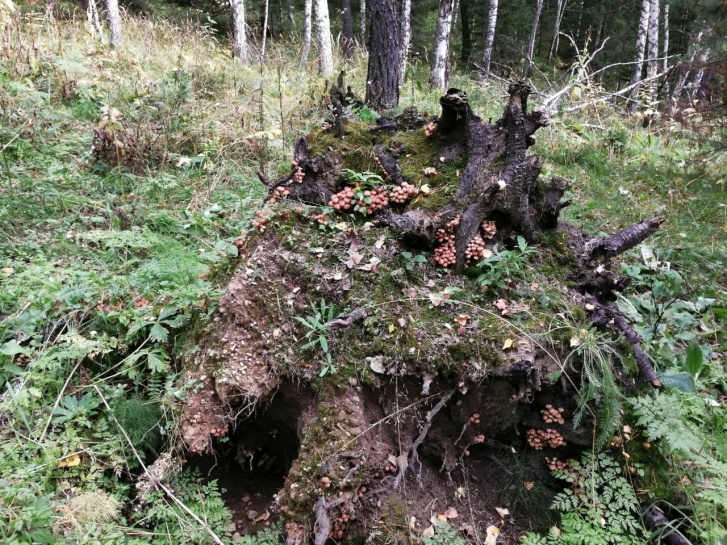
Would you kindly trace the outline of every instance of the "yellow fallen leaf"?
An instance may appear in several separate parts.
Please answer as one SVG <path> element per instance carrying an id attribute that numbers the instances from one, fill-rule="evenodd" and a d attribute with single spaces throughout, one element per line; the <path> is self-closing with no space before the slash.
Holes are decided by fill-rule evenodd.
<path id="1" fill-rule="evenodd" d="M 391 323 L 388 327 L 388 329 L 389 333 L 393 332 L 395 330 L 395 326 L 392 324 Z"/>
<path id="2" fill-rule="evenodd" d="M 79 466 L 81 462 L 81 458 L 77 453 L 72 455 L 64 458 L 59 461 L 57 467 L 61 468 L 68 467 L 74 467 Z"/>
<path id="3" fill-rule="evenodd" d="M 448 507 L 443 514 L 447 519 L 453 519 L 458 517 L 459 516 L 457 510 L 453 507 Z"/>
<path id="4" fill-rule="evenodd" d="M 504 342 L 503 346 L 503 350 L 505 350 L 511 348 L 513 345 L 513 339 L 509 338 Z"/>
<path id="5" fill-rule="evenodd" d="M 499 534 L 499 528 L 495 526 L 489 526 L 486 531 L 486 538 L 484 544 L 487 545 L 496 545 L 497 541 L 497 538 Z"/>
<path id="6" fill-rule="evenodd" d="M 447 517 L 443 514 L 441 514 L 437 516 L 437 520 L 440 521 L 446 522 L 447 521 Z"/>

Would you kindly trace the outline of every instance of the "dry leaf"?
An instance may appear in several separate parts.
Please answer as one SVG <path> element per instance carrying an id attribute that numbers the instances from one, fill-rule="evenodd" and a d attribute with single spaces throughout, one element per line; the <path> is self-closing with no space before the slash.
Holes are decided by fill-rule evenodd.
<path id="1" fill-rule="evenodd" d="M 505 350 L 511 348 L 513 345 L 513 339 L 509 338 L 504 342 L 502 349 Z"/>
<path id="2" fill-rule="evenodd" d="M 497 541 L 497 538 L 499 534 L 499 528 L 495 526 L 489 526 L 486 531 L 486 538 L 484 544 L 487 545 L 496 545 Z"/>
<path id="3" fill-rule="evenodd" d="M 389 334 L 395 331 L 395 326 L 392 324 L 391 323 L 388 327 Z"/>
<path id="4" fill-rule="evenodd" d="M 436 168 L 432 167 L 427 167 L 425 168 L 424 169 L 424 173 L 427 177 L 431 178 L 437 175 L 437 171 Z"/>
<path id="5" fill-rule="evenodd" d="M 460 314 L 458 317 L 454 318 L 454 321 L 459 324 L 465 326 L 470 319 L 471 319 L 470 315 L 466 314 Z"/>
<path id="6" fill-rule="evenodd" d="M 64 458 L 60 460 L 57 466 L 58 468 L 71 467 L 75 467 L 79 466 L 81 462 L 81 458 L 78 454 L 74 454 Z"/>
<path id="7" fill-rule="evenodd" d="M 381 235 L 377 240 L 374 245 L 375 248 L 380 249 L 383 245 L 386 238 L 386 236 L 385 235 Z"/>
<path id="8" fill-rule="evenodd" d="M 550 528 L 552 534 L 556 537 L 560 537 L 561 533 L 561 530 L 556 526 L 554 526 Z"/>
<path id="9" fill-rule="evenodd" d="M 496 511 L 501 518 L 505 519 L 510 516 L 510 512 L 507 508 L 503 508 L 495 507 Z"/>
<path id="10" fill-rule="evenodd" d="M 526 489 L 527 490 L 531 490 L 534 486 L 534 482 L 523 482 L 524 486 Z"/>
<path id="11" fill-rule="evenodd" d="M 448 507 L 443 514 L 447 519 L 453 519 L 458 517 L 459 516 L 457 510 L 453 507 Z"/>
<path id="12" fill-rule="evenodd" d="M 447 517 L 443 514 L 441 514 L 437 516 L 437 520 L 440 522 L 445 522 L 447 521 Z"/>
<path id="13" fill-rule="evenodd" d="M 425 529 L 422 533 L 422 537 L 425 538 L 430 538 L 434 537 L 435 533 L 434 527 L 430 525 L 430 526 Z"/>

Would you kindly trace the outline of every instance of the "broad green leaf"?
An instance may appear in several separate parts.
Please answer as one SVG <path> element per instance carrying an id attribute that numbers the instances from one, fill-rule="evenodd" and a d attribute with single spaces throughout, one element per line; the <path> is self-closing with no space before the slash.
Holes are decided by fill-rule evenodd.
<path id="1" fill-rule="evenodd" d="M 158 323 L 157 323 L 152 326 L 150 333 L 150 337 L 153 341 L 160 342 L 166 342 L 168 338 L 168 331 L 165 327 Z"/>
<path id="2" fill-rule="evenodd" d="M 27 354 L 27 349 L 23 348 L 15 339 L 13 339 L 1 345 L 0 346 L 0 354 L 10 356 L 14 356 L 20 354 Z"/>
<path id="3" fill-rule="evenodd" d="M 701 347 L 698 343 L 694 342 L 688 346 L 684 368 L 688 372 L 696 379 L 703 367 L 704 362 L 703 359 L 703 353 Z"/>
<path id="4" fill-rule="evenodd" d="M 694 378 L 691 374 L 683 372 L 682 373 L 666 372 L 658 376 L 663 385 L 669 388 L 673 388 L 688 393 L 696 393 L 697 391 Z"/>

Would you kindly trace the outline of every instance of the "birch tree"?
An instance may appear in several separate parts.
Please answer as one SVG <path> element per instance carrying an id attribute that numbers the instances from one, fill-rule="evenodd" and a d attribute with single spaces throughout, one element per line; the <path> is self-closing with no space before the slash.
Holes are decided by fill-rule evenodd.
<path id="1" fill-rule="evenodd" d="M 648 85 L 649 93 L 649 100 L 656 100 L 656 80 L 652 79 L 659 73 L 659 0 L 650 0 L 649 11 L 649 25 L 646 70 L 646 77 L 650 79 Z"/>
<path id="2" fill-rule="evenodd" d="M 316 30 L 319 53 L 319 74 L 329 79 L 333 74 L 333 61 L 332 44 L 330 26 L 330 19 L 327 0 L 315 0 L 315 12 Z"/>
<path id="3" fill-rule="evenodd" d="M 84 9 L 86 13 L 87 20 L 98 36 L 103 40 L 103 29 L 100 20 L 99 14 L 98 7 L 95 0 L 84 0 Z"/>
<path id="4" fill-rule="evenodd" d="M 641 12 L 639 22 L 633 63 L 634 62 L 630 85 L 636 85 L 631 92 L 628 104 L 628 109 L 629 113 L 633 113 L 637 110 L 639 89 L 640 85 L 638 85 L 642 78 L 644 55 L 648 31 L 651 0 L 642 0 Z"/>
<path id="5" fill-rule="evenodd" d="M 108 21 L 110 33 L 110 45 L 113 47 L 119 47 L 123 41 L 120 11 L 119 9 L 118 0 L 106 0 L 106 4 L 108 17 Z"/>
<path id="6" fill-rule="evenodd" d="M 437 89 L 446 90 L 448 76 L 449 46 L 450 26 L 452 21 L 453 5 L 453 0 L 439 0 L 439 6 L 432 58 L 432 64 L 429 83 L 431 89 Z"/>
<path id="7" fill-rule="evenodd" d="M 485 46 L 482 63 L 483 67 L 483 76 L 485 79 L 489 78 L 493 48 L 494 43 L 498 8 L 498 0 L 489 0 L 488 23 Z"/>
<path id="8" fill-rule="evenodd" d="M 666 75 L 668 68 L 669 40 L 670 36 L 669 33 L 669 4 L 666 0 L 664 4 L 663 25 L 664 33 L 662 52 L 663 61 L 662 70 Z M 665 77 L 665 85 L 664 83 L 665 96 L 669 96 L 669 88 L 668 73 Z"/>
<path id="9" fill-rule="evenodd" d="M 307 62 L 310 53 L 312 30 L 312 0 L 305 0 L 304 9 L 304 20 L 303 39 L 300 65 L 301 67 Z"/>
<path id="10" fill-rule="evenodd" d="M 559 44 L 560 32 L 560 28 L 567 2 L 567 0 L 557 0 L 556 13 L 552 40 L 548 58 L 548 62 L 551 61 L 553 56 L 557 54 Z"/>
<path id="11" fill-rule="evenodd" d="M 264 0 L 264 14 L 263 18 L 262 39 L 260 55 L 260 60 L 261 64 L 264 61 L 266 45 L 266 41 L 268 29 L 269 17 L 269 0 Z"/>
<path id="12" fill-rule="evenodd" d="M 398 105 L 399 97 L 400 39 L 400 29 L 397 19 L 396 3 L 389 0 L 370 0 L 368 10 L 370 29 L 370 47 L 367 76 L 366 97 L 366 103 L 376 110 L 382 111 L 394 108 Z"/>
<path id="13" fill-rule="evenodd" d="M 399 84 L 400 86 L 404 84 L 408 59 L 409 48 L 411 37 L 411 0 L 403 0 L 401 12 L 401 45 L 400 56 L 399 79 Z"/>
<path id="14" fill-rule="evenodd" d="M 244 0 L 230 0 L 232 15 L 235 53 L 240 62 L 245 63 L 249 62 L 249 51 L 246 34 L 245 11 Z"/>
<path id="15" fill-rule="evenodd" d="M 366 49 L 366 33 L 367 19 L 366 0 L 360 0 L 360 47 Z"/>
<path id="16" fill-rule="evenodd" d="M 534 50 L 535 41 L 541 13 L 542 12 L 543 0 L 537 0 L 536 7 L 527 50 L 522 76 L 523 81 L 528 77 L 529 72 L 532 61 L 532 57 Z"/>

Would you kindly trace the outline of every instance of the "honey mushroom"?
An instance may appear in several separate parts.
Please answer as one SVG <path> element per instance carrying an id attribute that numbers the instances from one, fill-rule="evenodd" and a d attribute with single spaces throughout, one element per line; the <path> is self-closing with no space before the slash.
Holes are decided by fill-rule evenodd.
<path id="1" fill-rule="evenodd" d="M 393 188 L 390 195 L 390 199 L 394 202 L 398 204 L 403 204 L 418 194 L 418 189 L 414 186 L 404 181 L 401 185 Z"/>

